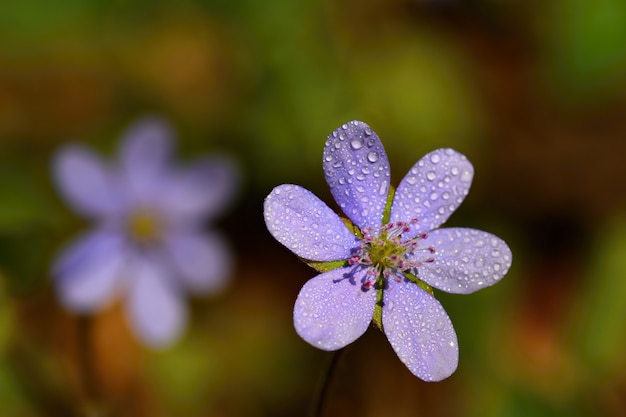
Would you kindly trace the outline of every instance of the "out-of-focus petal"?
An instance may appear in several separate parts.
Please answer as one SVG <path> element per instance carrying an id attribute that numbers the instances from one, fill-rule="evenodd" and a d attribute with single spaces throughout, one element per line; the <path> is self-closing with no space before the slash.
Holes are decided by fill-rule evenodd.
<path id="1" fill-rule="evenodd" d="M 468 294 L 496 283 L 506 274 L 511 265 L 512 259 L 512 252 L 503 240 L 487 232 L 468 228 L 443 228 L 432 231 L 423 242 L 424 247 L 433 246 L 435 250 L 434 263 L 427 263 L 418 270 L 419 278 L 430 285 L 443 291 L 451 293 Z"/>
<path id="2" fill-rule="evenodd" d="M 77 239 L 61 253 L 53 268 L 54 283 L 61 302 L 69 310 L 79 313 L 87 313 L 97 311 L 107 305 L 113 298 L 119 285 L 120 274 L 126 255 L 124 241 L 119 234 L 103 230 L 99 230 L 87 234 Z"/>
<path id="3" fill-rule="evenodd" d="M 214 293 L 222 290 L 229 280 L 233 266 L 233 261 L 230 249 L 220 234 L 216 233 L 185 232 L 181 230 L 167 235 L 164 243 L 171 257 L 178 274 L 190 291 L 202 294 Z"/>
<path id="4" fill-rule="evenodd" d="M 69 205 L 80 214 L 90 217 L 100 217 L 109 215 L 118 211 L 120 204 L 120 194 L 117 190 L 112 174 L 97 155 L 84 146 L 73 144 L 62 147 L 53 160 L 53 174 L 57 187 Z"/>
<path id="5" fill-rule="evenodd" d="M 170 126 L 165 120 L 155 117 L 145 117 L 132 124 L 125 132 L 120 143 L 119 156 L 122 169 L 125 175 L 125 185 L 128 186 L 128 191 L 137 199 L 142 202 L 157 193 L 167 175 L 172 151 L 172 139 L 174 135 Z"/>
<path id="6" fill-rule="evenodd" d="M 178 338 L 184 329 L 187 321 L 187 310 L 180 287 L 175 285 L 170 271 L 162 265 L 159 260 L 141 256 L 137 256 L 126 271 L 130 280 L 126 302 L 126 306 L 131 325 L 142 341 L 150 346 L 158 348 L 168 346 Z"/>
<path id="7" fill-rule="evenodd" d="M 167 180 L 161 184 L 159 203 L 164 209 L 165 213 L 174 221 L 195 221 L 216 216 L 231 204 L 238 188 L 239 176 L 239 169 L 233 160 L 225 156 L 216 156 L 207 158 L 192 164 L 189 168 L 176 172 L 172 172 Z"/>
<path id="8" fill-rule="evenodd" d="M 414 375 L 426 381 L 439 381 L 448 377 L 456 370 L 458 363 L 458 347 L 456 334 L 449 317 L 439 302 L 432 296 L 423 290 L 417 285 L 409 281 L 397 282 L 391 278 L 388 288 L 384 289 L 384 302 L 382 314 L 383 327 L 389 341 L 399 358 Z"/>
<path id="9" fill-rule="evenodd" d="M 345 214 L 360 228 L 372 227 L 377 228 L 381 226 L 382 216 L 388 195 L 390 180 L 390 170 L 388 160 L 383 146 L 378 137 L 367 124 L 359 121 L 351 121 L 335 130 L 328 136 L 323 153 L 323 164 L 326 180 L 335 199 Z"/>
<path id="10" fill-rule="evenodd" d="M 294 309 L 294 323 L 296 331 L 305 341 L 318 348 L 325 350 L 337 350 L 351 343 L 363 334 L 367 329 L 372 318 L 376 300 L 376 289 L 364 290 L 362 281 L 365 277 L 366 270 L 362 268 L 354 275 L 355 268 L 340 268 L 324 273 L 313 278 L 305 284 L 298 295 Z"/>
<path id="11" fill-rule="evenodd" d="M 440 149 L 427 154 L 414 165 L 400 183 L 396 191 L 391 209 L 391 221 L 408 221 L 417 218 L 418 222 L 411 225 L 412 231 L 404 235 L 408 237 L 416 236 L 419 232 L 427 232 L 436 228 L 443 224 L 462 202 L 469 191 L 473 175 L 473 167 L 465 156 L 451 149 Z"/>
<path id="12" fill-rule="evenodd" d="M 285 184 L 275 187 L 265 200 L 264 205 L 264 214 L 266 226 L 272 235 L 282 244 L 302 258 L 318 261 L 330 261 L 350 258 L 352 249 L 359 245 L 356 238 L 348 229 L 340 218 L 323 202 L 308 190 L 296 185 Z"/>

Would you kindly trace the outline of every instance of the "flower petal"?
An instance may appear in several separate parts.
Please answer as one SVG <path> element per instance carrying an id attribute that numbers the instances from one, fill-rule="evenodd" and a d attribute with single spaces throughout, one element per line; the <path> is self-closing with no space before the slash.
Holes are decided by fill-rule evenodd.
<path id="1" fill-rule="evenodd" d="M 378 137 L 367 124 L 359 121 L 351 121 L 337 129 L 329 135 L 324 149 L 323 162 L 325 176 L 335 200 L 340 206 L 344 213 L 361 229 L 369 227 L 380 227 L 389 189 L 390 168 L 384 148 Z"/>
<path id="2" fill-rule="evenodd" d="M 125 246 L 121 236 L 110 231 L 98 230 L 80 237 L 61 253 L 53 268 L 54 283 L 61 303 L 68 309 L 78 313 L 87 313 L 97 311 L 104 307 L 112 300 L 119 285 L 120 271 L 125 259 Z"/>
<path id="3" fill-rule="evenodd" d="M 419 268 L 419 278 L 430 285 L 443 291 L 453 293 L 468 294 L 496 283 L 506 274 L 511 265 L 512 259 L 511 251 L 503 240 L 489 233 L 478 230 L 466 228 L 442 228 L 431 232 L 423 242 L 424 246 L 433 246 L 435 250 L 434 257 L 435 261 Z"/>
<path id="4" fill-rule="evenodd" d="M 219 214 L 231 203 L 237 190 L 238 176 L 238 168 L 234 161 L 224 156 L 215 156 L 210 158 L 206 158 L 179 172 L 171 173 L 168 179 L 161 185 L 159 203 L 170 218 L 176 221 L 196 221 Z"/>
<path id="5" fill-rule="evenodd" d="M 126 308 L 133 328 L 141 340 L 150 346 L 158 348 L 167 346 L 174 342 L 181 334 L 186 324 L 187 318 L 187 311 L 180 288 L 174 284 L 169 271 L 155 259 L 138 256 L 132 262 L 128 270 L 129 278 L 133 282 L 129 285 Z"/>
<path id="6" fill-rule="evenodd" d="M 294 309 L 294 324 L 297 332 L 305 341 L 318 348 L 325 350 L 337 350 L 353 342 L 366 331 L 372 319 L 376 300 L 376 289 L 364 289 L 362 285 L 365 277 L 366 269 L 360 269 L 354 274 L 355 268 L 339 268 L 319 275 L 308 281 L 303 287 L 298 295 Z"/>
<path id="7" fill-rule="evenodd" d="M 126 175 L 130 192 L 137 198 L 141 200 L 151 198 L 159 189 L 170 160 L 172 149 L 171 139 L 173 135 L 171 128 L 164 120 L 156 117 L 147 117 L 137 121 L 128 128 L 124 134 L 120 144 L 119 155 L 123 171 Z"/>
<path id="8" fill-rule="evenodd" d="M 384 302 L 382 314 L 383 327 L 389 341 L 399 358 L 414 375 L 426 381 L 439 381 L 448 377 L 456 370 L 458 363 L 458 347 L 456 334 L 449 317 L 439 302 L 432 296 L 410 281 L 397 282 L 391 278 L 388 288 L 384 290 Z"/>
<path id="9" fill-rule="evenodd" d="M 451 149 L 439 149 L 428 154 L 418 161 L 400 183 L 396 191 L 391 209 L 391 221 L 408 221 L 417 218 L 418 222 L 412 226 L 412 232 L 405 235 L 409 237 L 415 236 L 420 232 L 427 232 L 436 228 L 443 224 L 462 202 L 469 191 L 473 175 L 473 167 L 465 156 Z"/>
<path id="10" fill-rule="evenodd" d="M 352 249 L 358 246 L 357 238 L 350 232 L 343 222 L 328 206 L 309 191 L 297 185 L 284 184 L 274 188 L 264 201 L 264 214 L 266 226 L 272 235 L 282 244 L 299 256 L 308 260 L 327 261 L 346 259 L 350 257 Z"/>
<path id="11" fill-rule="evenodd" d="M 177 231 L 166 236 L 164 243 L 179 274 L 189 290 L 201 294 L 210 294 L 222 290 L 229 280 L 233 266 L 233 261 L 230 249 L 219 233 L 206 233 Z"/>
<path id="12" fill-rule="evenodd" d="M 112 175 L 97 155 L 84 146 L 74 144 L 63 147 L 53 158 L 53 173 L 56 185 L 66 201 L 77 212 L 88 217 L 100 217 L 116 212 L 119 208 L 119 194 L 116 190 Z"/>

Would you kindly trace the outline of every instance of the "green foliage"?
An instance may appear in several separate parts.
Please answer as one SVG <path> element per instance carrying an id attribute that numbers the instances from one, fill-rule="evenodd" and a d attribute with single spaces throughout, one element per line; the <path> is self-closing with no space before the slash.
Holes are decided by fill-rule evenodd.
<path id="1" fill-rule="evenodd" d="M 597 235 L 597 243 L 594 248 L 589 269 L 586 274 L 586 285 L 581 292 L 577 310 L 572 323 L 576 335 L 572 345 L 592 374 L 605 375 L 626 365 L 626 302 L 626 241 L 626 216 L 620 216 L 614 220 Z"/>
<path id="2" fill-rule="evenodd" d="M 623 75 L 626 71 L 626 2 L 619 0 L 599 0 L 595 1 L 575 0 L 561 0 L 551 4 L 549 16 L 545 21 L 546 31 L 550 36 L 545 45 L 545 57 L 552 70 L 551 81 L 561 87 L 567 99 L 574 97 L 580 100 L 591 99 L 601 99 L 626 89 Z"/>

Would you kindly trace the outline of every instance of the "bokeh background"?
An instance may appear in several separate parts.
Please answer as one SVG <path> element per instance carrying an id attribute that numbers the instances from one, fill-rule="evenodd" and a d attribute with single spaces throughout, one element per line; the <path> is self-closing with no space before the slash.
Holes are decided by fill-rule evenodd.
<path id="1" fill-rule="evenodd" d="M 399 361 L 382 334 L 373 328 L 344 352 L 334 374 L 325 408 L 325 416 L 626 416 L 626 3 L 621 0 L 555 0 L 550 2 L 509 0 L 214 0 L 62 0 L 1 1 L 0 5 L 0 416 L 203 416 L 303 416 L 310 412 L 331 354 L 316 350 L 298 338 L 292 326 L 292 309 L 299 287 L 316 273 L 270 237 L 263 224 L 262 201 L 273 186 L 288 182 L 301 184 L 332 203 L 320 166 L 324 137 L 345 121 L 359 118 L 372 126 L 386 146 L 396 184 L 420 156 L 438 147 L 452 147 L 467 155 L 476 170 L 472 191 L 449 223 L 491 231 L 508 242 L 514 254 L 513 268 L 501 283 L 470 296 L 437 294 L 456 326 L 461 352 L 459 371 L 442 383 L 428 384 L 411 375 Z M 221 297 L 191 299 L 192 321 L 183 338 L 169 350 L 153 351 L 138 344 L 117 304 L 88 320 L 62 310 L 50 282 L 50 265 L 61 246 L 89 226 L 66 207 L 51 182 L 50 158 L 67 141 L 81 141 L 110 156 L 125 126 L 145 113 L 163 115 L 177 128 L 182 159 L 217 151 L 233 155 L 241 164 L 243 181 L 235 205 L 214 225 L 228 236 L 238 263 L 230 287 Z M 92 352 L 80 351 L 86 333 Z"/>

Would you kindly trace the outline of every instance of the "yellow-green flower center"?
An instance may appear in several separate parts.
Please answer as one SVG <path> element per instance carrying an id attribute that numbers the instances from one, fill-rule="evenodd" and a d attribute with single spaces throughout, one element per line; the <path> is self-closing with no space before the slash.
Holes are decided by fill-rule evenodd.
<path id="1" fill-rule="evenodd" d="M 145 210 L 137 210 L 129 216 L 127 225 L 130 238 L 141 244 L 153 243 L 159 240 L 162 234 L 162 224 L 159 218 L 152 212 Z"/>

